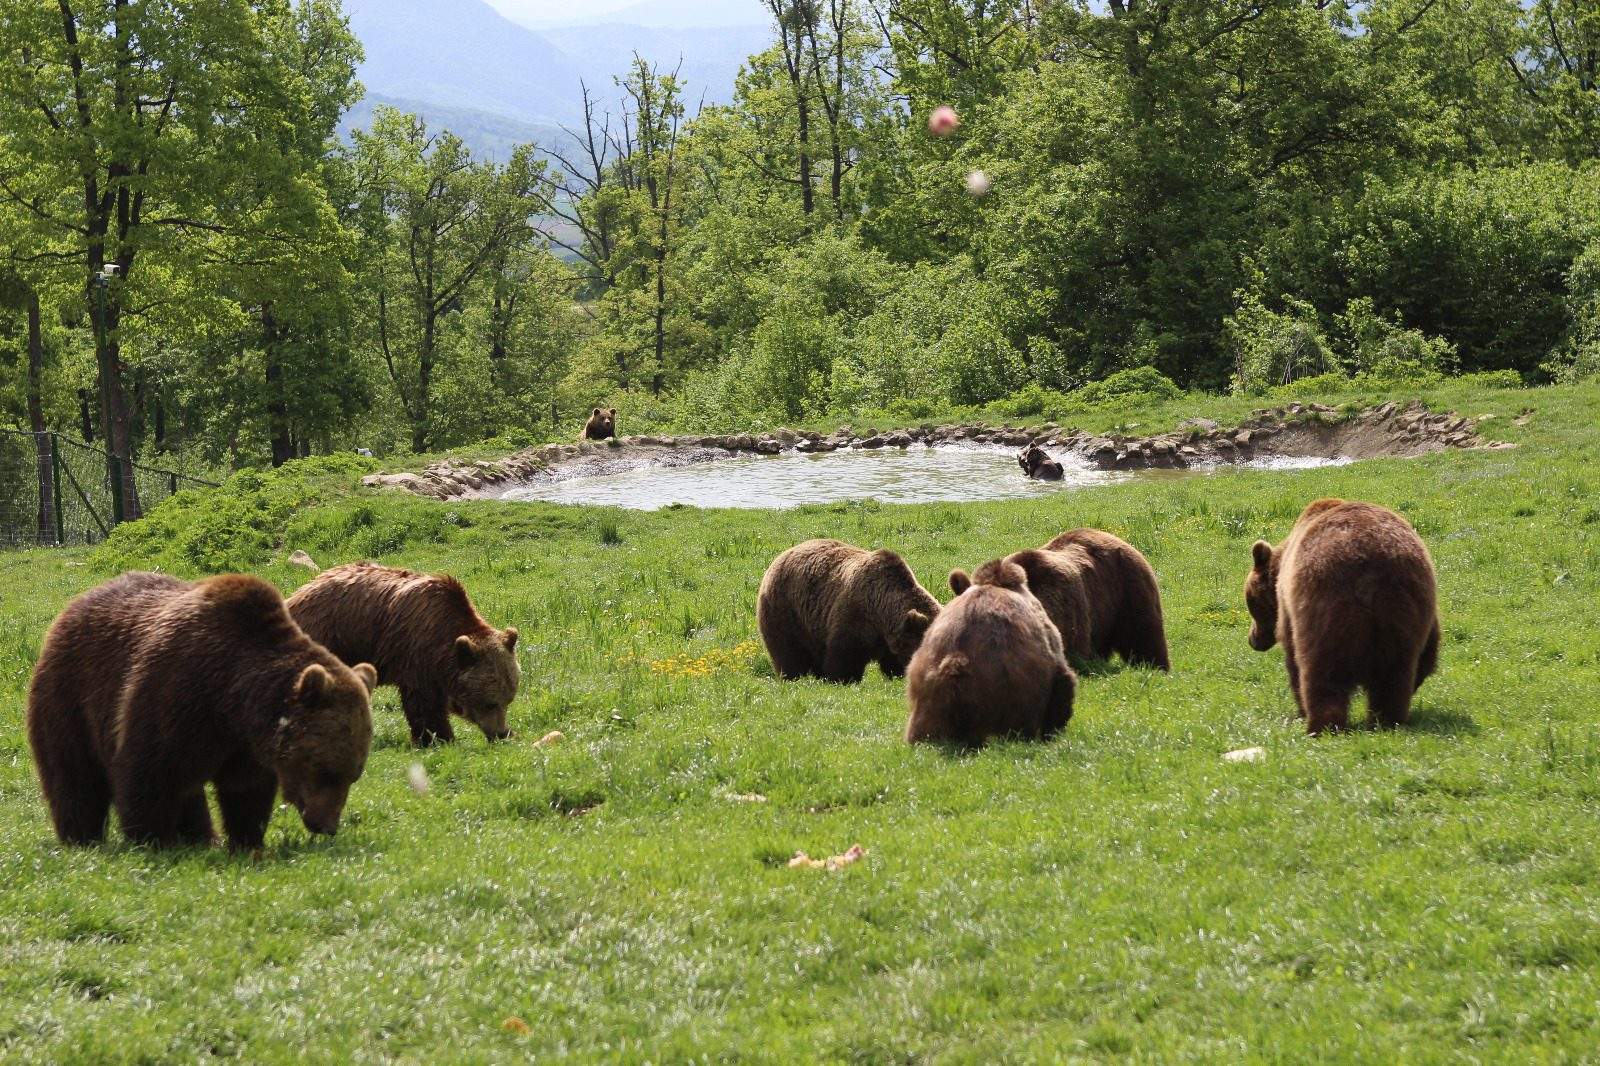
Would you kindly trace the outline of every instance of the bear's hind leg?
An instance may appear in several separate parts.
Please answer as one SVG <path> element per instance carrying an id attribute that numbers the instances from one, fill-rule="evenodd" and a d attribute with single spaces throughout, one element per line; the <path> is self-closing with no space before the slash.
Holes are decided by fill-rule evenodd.
<path id="1" fill-rule="evenodd" d="M 1427 678 L 1431 676 L 1437 669 L 1441 638 L 1440 624 L 1436 616 L 1431 623 L 1430 631 L 1423 648 L 1415 673 L 1414 690 L 1419 689 Z"/>
<path id="2" fill-rule="evenodd" d="M 1338 732 L 1348 728 L 1349 707 L 1353 686 L 1331 683 L 1308 672 L 1302 675 L 1302 693 L 1308 732 L 1314 735 L 1329 731 Z"/>
<path id="3" fill-rule="evenodd" d="M 111 802 L 111 788 L 106 773 L 91 749 L 89 736 L 82 726 L 81 714 L 58 714 L 30 719 L 30 736 L 42 789 L 57 836 L 65 844 L 86 844 L 103 841 Z"/>

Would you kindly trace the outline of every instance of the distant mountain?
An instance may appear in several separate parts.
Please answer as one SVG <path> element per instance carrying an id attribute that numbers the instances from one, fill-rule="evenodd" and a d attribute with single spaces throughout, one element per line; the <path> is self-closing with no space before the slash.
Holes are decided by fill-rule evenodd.
<path id="1" fill-rule="evenodd" d="M 359 75 L 370 91 L 385 96 L 487 112 L 531 122 L 575 122 L 580 116 L 578 84 L 585 74 L 545 38 L 501 16 L 483 0 L 348 0 L 346 7 L 353 30 L 366 49 L 366 60 Z"/>
<path id="2" fill-rule="evenodd" d="M 367 55 L 359 74 L 370 98 L 347 118 L 346 128 L 366 126 L 375 105 L 386 102 L 423 115 L 434 128 L 450 128 L 480 154 L 503 159 L 515 144 L 531 139 L 550 147 L 560 142 L 559 125 L 575 126 L 582 122 L 582 85 L 586 83 L 604 108 L 615 110 L 618 92 L 613 79 L 626 74 L 635 51 L 666 73 L 681 66 L 685 102 L 691 114 L 699 102 L 722 103 L 731 99 L 735 78 L 746 57 L 768 46 L 771 34 L 765 25 L 726 25 L 700 29 L 615 22 L 610 14 L 593 24 L 550 28 L 537 32 L 504 16 L 485 0 L 346 0 L 346 11 Z M 647 12 L 656 23 L 697 12 L 709 19 L 753 10 L 759 22 L 760 0 L 654 0 L 625 10 L 637 15 Z"/>
<path id="3" fill-rule="evenodd" d="M 558 125 L 521 120 L 490 112 L 394 97 L 369 91 L 366 97 L 346 114 L 341 131 L 347 135 L 351 129 L 367 129 L 378 106 L 387 106 L 419 116 L 425 120 L 430 131 L 448 130 L 464 141 L 476 157 L 502 162 L 508 160 L 516 147 L 530 143 L 542 150 L 553 150 L 570 158 L 577 148 L 577 142 Z"/>
<path id="4" fill-rule="evenodd" d="M 621 24 L 547 28 L 540 33 L 583 71 L 590 89 L 606 99 L 615 96 L 612 78 L 629 71 L 635 51 L 665 74 L 677 69 L 685 88 L 685 102 L 691 114 L 702 99 L 709 104 L 731 101 L 737 72 L 748 57 L 768 47 L 772 35 L 766 26 L 678 29 Z"/>
<path id="5" fill-rule="evenodd" d="M 639 0 L 593 18 L 574 15 L 560 16 L 551 22 L 615 23 L 660 28 L 695 28 L 741 26 L 767 26 L 770 22 L 770 14 L 763 0 Z"/>

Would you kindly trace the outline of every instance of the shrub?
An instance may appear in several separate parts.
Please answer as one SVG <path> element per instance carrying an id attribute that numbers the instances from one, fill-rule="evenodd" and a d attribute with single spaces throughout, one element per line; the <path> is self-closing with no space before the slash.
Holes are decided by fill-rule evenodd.
<path id="1" fill-rule="evenodd" d="M 1391 323 L 1377 314 L 1370 299 L 1364 297 L 1351 302 L 1339 320 L 1348 346 L 1350 361 L 1360 384 L 1379 387 L 1426 385 L 1436 382 L 1456 367 L 1456 347 L 1442 338 L 1425 336 L 1420 330 L 1404 328 L 1397 319 Z"/>
<path id="2" fill-rule="evenodd" d="M 1329 375 L 1339 369 L 1339 362 L 1322 331 L 1314 308 L 1307 302 L 1291 297 L 1284 299 L 1286 310 L 1280 313 L 1268 309 L 1256 291 L 1239 293 L 1240 307 L 1223 322 L 1223 338 L 1234 359 L 1233 392 L 1258 394 L 1270 387 L 1287 385 L 1302 377 Z"/>
<path id="3" fill-rule="evenodd" d="M 1149 403 L 1175 399 L 1182 394 L 1182 390 L 1171 380 L 1152 367 L 1142 366 L 1116 372 L 1100 381 L 1090 383 L 1072 394 L 1072 399 L 1086 406 L 1130 405 L 1136 403 Z"/>

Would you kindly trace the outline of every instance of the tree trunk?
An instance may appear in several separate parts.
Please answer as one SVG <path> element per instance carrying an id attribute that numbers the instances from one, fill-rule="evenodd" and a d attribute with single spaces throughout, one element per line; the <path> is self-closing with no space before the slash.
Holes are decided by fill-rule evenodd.
<path id="1" fill-rule="evenodd" d="M 272 467 L 280 467 L 295 457 L 294 447 L 280 355 L 282 336 L 270 304 L 262 307 L 261 317 L 268 401 L 267 405 Z"/>
<path id="2" fill-rule="evenodd" d="M 108 453 L 108 479 L 121 483 L 122 521 L 132 521 L 142 516 L 132 462 L 133 455 L 129 399 L 117 331 L 119 327 L 121 310 L 117 294 L 108 287 L 101 288 L 91 279 L 88 296 L 95 307 L 99 325 L 96 338 L 96 357 L 99 386 L 101 432 Z"/>
<path id="3" fill-rule="evenodd" d="M 38 506 L 37 519 L 38 543 L 53 544 L 57 542 L 56 517 L 56 503 L 54 492 L 54 442 L 47 428 L 42 405 L 42 383 L 44 356 L 40 306 L 37 293 L 30 291 L 28 295 L 27 318 L 28 373 L 27 386 L 27 403 L 30 425 L 35 440 L 38 484 Z"/>
<path id="4" fill-rule="evenodd" d="M 419 454 L 427 451 L 431 437 L 429 424 L 431 377 L 436 339 L 436 318 L 429 312 L 425 318 L 422 341 L 419 350 L 419 374 L 414 406 L 412 444 L 413 452 Z"/>

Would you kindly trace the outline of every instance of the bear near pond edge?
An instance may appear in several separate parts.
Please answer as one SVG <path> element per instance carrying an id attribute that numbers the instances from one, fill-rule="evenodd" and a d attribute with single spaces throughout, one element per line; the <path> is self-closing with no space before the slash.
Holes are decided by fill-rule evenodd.
<path id="1" fill-rule="evenodd" d="M 26 724 L 40 782 L 59 839 L 86 844 L 104 838 L 109 810 L 115 807 L 125 837 L 135 842 L 165 845 L 211 843 L 215 837 L 204 785 L 213 783 L 229 843 L 240 850 L 261 848 L 279 788 L 312 833 L 334 833 L 352 785 L 363 773 L 373 734 L 368 699 L 377 674 L 369 664 L 347 667 L 293 623 L 276 588 L 257 578 L 230 574 L 193 584 L 160 574 L 131 573 L 102 584 L 71 601 L 50 627 L 30 685 Z"/>
<path id="2" fill-rule="evenodd" d="M 1413 695 L 1438 666 L 1440 637 L 1435 570 L 1428 550 L 1409 522 L 1391 510 L 1366 503 L 1326 499 L 1309 504 L 1284 542 L 1276 548 L 1263 540 L 1255 543 L 1244 595 L 1252 618 L 1249 643 L 1258 652 L 1282 642 L 1291 690 L 1310 733 L 1346 728 L 1351 697 L 1357 687 L 1367 692 L 1371 724 L 1391 727 L 1408 722 Z"/>
<path id="3" fill-rule="evenodd" d="M 1006 559 L 1026 571 L 1030 590 L 1037 597 L 1060 632 L 1068 654 L 1079 659 L 1107 659 L 1115 653 L 1128 664 L 1170 671 L 1171 666 L 1160 594 L 1155 572 L 1141 552 L 1126 541 L 1100 530 L 1080 529 L 1062 533 L 1041 548 L 1014 553 Z"/>
<path id="4" fill-rule="evenodd" d="M 366 661 L 375 665 L 379 683 L 397 685 L 413 742 L 419 747 L 453 740 L 452 713 L 470 720 L 492 741 L 510 737 L 506 710 L 517 694 L 521 674 L 515 651 L 519 635 L 516 629 L 497 630 L 479 615 L 465 590 L 455 578 L 359 562 L 324 570 L 288 599 L 288 608 L 301 628 L 345 662 Z"/>
<path id="5" fill-rule="evenodd" d="M 602 440 L 615 437 L 616 408 L 609 409 L 594 407 L 585 425 L 581 435 L 584 440 Z"/>
<path id="6" fill-rule="evenodd" d="M 887 676 L 901 677 L 928 627 L 941 611 L 937 600 L 921 586 L 901 556 L 890 550 L 869 551 L 835 540 L 820 539 L 805 542 L 780 554 L 768 568 L 761 583 L 757 607 L 758 626 L 776 673 L 785 679 L 813 676 L 830 681 L 852 683 L 861 681 L 868 663 L 876 661 Z"/>
<path id="7" fill-rule="evenodd" d="M 1060 731 L 1071 718 L 1077 679 L 1066 659 L 1059 632 L 1029 588 L 1026 572 L 1013 563 L 999 559 L 981 566 L 973 577 L 958 569 L 949 579 L 956 596 L 931 626 L 908 671 L 907 699 L 910 711 L 905 734 L 907 742 L 943 742 L 972 747 L 998 736 L 1045 740 Z"/>

